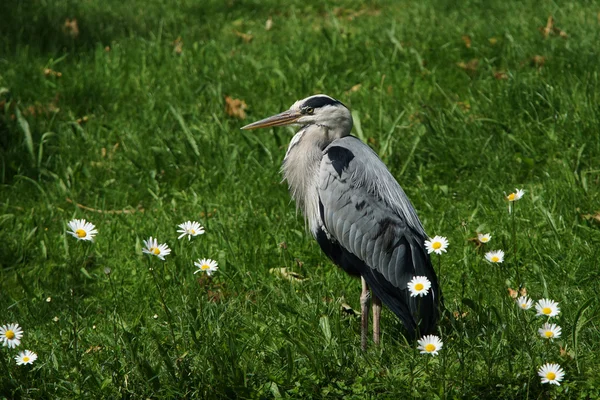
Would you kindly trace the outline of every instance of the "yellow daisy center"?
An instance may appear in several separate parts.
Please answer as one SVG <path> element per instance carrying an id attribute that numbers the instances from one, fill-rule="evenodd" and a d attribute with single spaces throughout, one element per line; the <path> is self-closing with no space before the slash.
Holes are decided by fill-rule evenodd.
<path id="1" fill-rule="evenodd" d="M 514 201 L 516 197 L 516 194 L 514 193 L 512 193 L 507 196 L 507 197 L 509 201 Z"/>
<path id="2" fill-rule="evenodd" d="M 546 307 L 542 309 L 542 313 L 546 315 L 552 314 L 551 313 L 552 311 L 550 307 Z"/>
<path id="3" fill-rule="evenodd" d="M 160 253 L 160 249 L 157 247 L 153 247 L 149 250 L 155 255 L 159 255 Z"/>
<path id="4" fill-rule="evenodd" d="M 205 270 L 210 269 L 210 265 L 207 264 L 203 264 L 200 268 L 203 270 Z"/>
<path id="5" fill-rule="evenodd" d="M 11 330 L 9 330 L 5 332 L 5 337 L 10 340 L 14 339 L 15 337 L 15 333 Z"/>
<path id="6" fill-rule="evenodd" d="M 436 350 L 436 346 L 434 344 L 430 343 L 425 346 L 425 350 L 428 352 L 432 352 Z"/>
<path id="7" fill-rule="evenodd" d="M 432 245 L 433 249 L 437 249 L 436 250 L 441 248 L 442 246 L 441 242 L 434 242 Z"/>
<path id="8" fill-rule="evenodd" d="M 546 374 L 546 378 L 549 380 L 555 380 L 556 378 L 556 374 L 553 372 L 549 372 Z"/>
<path id="9" fill-rule="evenodd" d="M 485 243 L 489 241 L 489 239 L 485 237 L 483 237 L 479 240 L 484 243 Z"/>
<path id="10" fill-rule="evenodd" d="M 190 229 L 191 234 L 195 235 L 194 234 L 197 232 L 193 229 Z"/>
<path id="11" fill-rule="evenodd" d="M 552 331 L 548 330 L 544 332 L 544 333 L 547 338 L 551 338 L 555 335 L 554 334 Z"/>
<path id="12" fill-rule="evenodd" d="M 492 262 L 499 262 L 500 258 L 497 256 L 492 256 L 491 259 Z"/>
<path id="13" fill-rule="evenodd" d="M 22 360 L 24 361 L 22 362 L 27 362 L 31 359 L 27 356 L 24 356 Z"/>
<path id="14" fill-rule="evenodd" d="M 522 303 L 521 306 L 522 308 L 526 308 L 527 307 L 527 303 Z"/>
<path id="15" fill-rule="evenodd" d="M 83 238 L 87 236 L 87 232 L 83 229 L 80 228 L 75 231 L 76 235 L 80 238 Z"/>
<path id="16" fill-rule="evenodd" d="M 423 290 L 424 286 L 422 283 L 417 283 L 416 285 L 415 283 L 414 289 L 418 291 L 419 291 Z"/>

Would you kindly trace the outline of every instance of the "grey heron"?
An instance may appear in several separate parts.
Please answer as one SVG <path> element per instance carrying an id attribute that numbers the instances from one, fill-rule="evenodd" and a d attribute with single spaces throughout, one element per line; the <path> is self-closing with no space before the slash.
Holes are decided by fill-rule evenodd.
<path id="1" fill-rule="evenodd" d="M 438 321 L 440 292 L 436 275 L 424 245 L 427 235 L 410 201 L 401 187 L 376 153 L 358 138 L 350 135 L 353 123 L 349 109 L 337 99 L 321 94 L 296 101 L 289 110 L 245 126 L 241 129 L 251 129 L 299 124 L 300 128 L 291 141 L 283 161 L 282 172 L 298 208 L 302 211 L 311 232 L 326 255 L 347 273 L 361 278 L 362 285 L 361 304 L 361 344 L 364 350 L 367 345 L 369 297 L 373 299 L 373 341 L 378 344 L 380 339 L 379 321 L 382 302 L 394 312 L 403 324 L 409 339 L 414 340 L 417 336 L 434 332 Z M 414 276 L 426 276 L 431 282 L 431 293 L 424 297 L 411 297 L 407 284 Z"/>

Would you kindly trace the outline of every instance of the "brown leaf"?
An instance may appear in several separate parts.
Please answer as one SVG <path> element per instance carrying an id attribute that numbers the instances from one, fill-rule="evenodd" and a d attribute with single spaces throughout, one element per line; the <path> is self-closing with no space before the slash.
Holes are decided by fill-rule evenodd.
<path id="1" fill-rule="evenodd" d="M 51 76 L 54 77 L 60 78 L 62 75 L 62 73 L 57 71 L 55 71 L 49 68 L 45 68 L 44 71 L 44 75 L 47 77 Z"/>
<path id="2" fill-rule="evenodd" d="M 531 58 L 530 63 L 531 65 L 536 67 L 539 69 L 541 69 L 545 63 L 546 62 L 546 58 L 544 56 L 536 55 Z"/>
<path id="3" fill-rule="evenodd" d="M 176 40 L 172 42 L 172 45 L 174 49 L 174 52 L 179 55 L 182 53 L 183 42 L 180 36 L 176 38 Z"/>
<path id="4" fill-rule="evenodd" d="M 466 48 L 471 48 L 471 37 L 468 35 L 462 35 L 462 39 L 465 44 Z"/>
<path id="5" fill-rule="evenodd" d="M 507 288 L 509 296 L 514 299 L 516 299 L 518 296 L 518 291 L 511 288 Z"/>
<path id="6" fill-rule="evenodd" d="M 545 38 L 547 38 L 549 36 L 553 29 L 554 21 L 553 17 L 550 15 L 547 20 L 547 23 L 545 27 L 540 27 L 539 29 L 544 37 Z"/>
<path id="7" fill-rule="evenodd" d="M 78 26 L 77 19 L 70 20 L 72 19 L 67 18 L 63 26 L 63 32 L 74 38 L 76 38 L 79 34 L 79 30 Z"/>
<path id="8" fill-rule="evenodd" d="M 353 86 L 350 89 L 345 92 L 345 94 L 348 94 L 359 91 L 362 86 L 362 84 L 357 84 Z"/>
<path id="9" fill-rule="evenodd" d="M 596 211 L 595 214 L 582 214 L 581 217 L 588 221 L 598 223 L 600 224 L 600 211 Z"/>
<path id="10" fill-rule="evenodd" d="M 494 78 L 498 80 L 506 80 L 508 79 L 508 75 L 503 71 L 497 71 L 493 73 Z"/>
<path id="11" fill-rule="evenodd" d="M 479 60 L 477 59 L 473 59 L 468 62 L 469 63 L 461 62 L 457 63 L 457 66 L 465 71 L 470 74 L 476 72 L 478 66 Z"/>
<path id="12" fill-rule="evenodd" d="M 230 116 L 240 119 L 246 119 L 246 114 L 245 110 L 247 109 L 247 104 L 242 100 L 230 98 L 229 96 L 225 96 L 225 112 Z"/>
<path id="13" fill-rule="evenodd" d="M 460 313 L 458 311 L 454 311 L 453 314 L 455 318 L 456 319 L 460 319 L 465 318 L 468 314 L 468 312 L 467 311 Z"/>
<path id="14" fill-rule="evenodd" d="M 236 31 L 233 32 L 239 37 L 246 43 L 250 43 L 253 39 L 253 35 L 251 34 L 243 33 L 236 30 Z"/>
<path id="15" fill-rule="evenodd" d="M 523 287 L 519 289 L 519 294 L 522 296 L 527 296 L 527 289 L 524 287 Z"/>

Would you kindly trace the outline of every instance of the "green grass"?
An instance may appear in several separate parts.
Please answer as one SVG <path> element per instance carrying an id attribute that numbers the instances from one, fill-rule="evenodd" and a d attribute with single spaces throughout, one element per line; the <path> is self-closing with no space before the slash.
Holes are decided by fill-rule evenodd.
<path id="1" fill-rule="evenodd" d="M 8 0 L 0 3 L 0 177 L 0 324 L 18 322 L 26 332 L 18 349 L 0 348 L 0 397 L 13 398 L 437 398 L 600 398 L 599 291 L 600 225 L 588 216 L 600 212 L 599 10 L 596 2 L 420 1 L 130 1 Z M 446 312 L 439 331 L 445 346 L 437 358 L 421 356 L 402 338 L 398 320 L 384 311 L 382 346 L 360 351 L 359 320 L 340 311 L 342 302 L 359 309 L 360 284 L 330 263 L 306 232 L 278 172 L 292 130 L 241 132 L 242 125 L 286 109 L 297 99 L 322 91 L 348 104 L 361 126 L 353 131 L 377 151 L 406 190 L 429 233 L 447 236 L 452 244 L 441 260 Z M 549 345 L 536 336 L 542 320 L 516 309 L 506 290 L 517 287 L 517 267 L 532 298 L 548 297 L 560 302 L 563 336 Z M 488 230 L 493 236 L 489 249 L 503 248 L 508 255 L 501 267 L 489 266 L 468 239 Z M 85 217 L 100 231 L 94 244 L 79 242 L 65 234 L 67 221 Z M 544 362 L 559 362 L 567 373 L 561 387 L 540 384 L 536 371 Z M 165 263 L 141 255 L 142 241 L 152 235 L 173 248 Z M 519 187 L 528 191 L 515 211 L 517 254 L 513 253 L 512 222 L 503 195 Z M 191 241 L 177 240 L 176 225 L 189 219 L 201 221 L 208 233 Z M 211 280 L 193 273 L 192 259 L 214 257 L 221 267 Z M 225 95 L 249 104 L 244 122 L 225 114 Z M 31 366 L 17 367 L 12 357 L 25 348 L 37 352 L 40 358 Z M 296 284 L 268 271 L 285 267 L 308 278 Z M 568 38 L 540 34 L 550 14 Z M 66 18 L 77 18 L 80 33 L 72 38 L 63 28 Z M 476 71 L 465 71 L 457 65 L 478 59 Z M 543 66 L 531 65 L 533 56 L 545 57 Z M 180 55 L 173 48 L 177 37 L 184 41 Z M 269 16 L 274 21 L 271 31 L 264 28 Z M 45 76 L 46 67 L 63 75 Z M 505 72 L 507 79 L 495 79 L 494 72 Z M 460 36 L 472 37 L 469 49 Z M 248 43 L 238 33 L 253 35 Z"/>

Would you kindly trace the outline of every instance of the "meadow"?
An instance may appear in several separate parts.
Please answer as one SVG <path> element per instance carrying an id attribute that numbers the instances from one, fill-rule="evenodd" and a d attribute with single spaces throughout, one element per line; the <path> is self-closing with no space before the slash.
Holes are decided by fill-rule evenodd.
<path id="1" fill-rule="evenodd" d="M 258 398 L 600 399 L 600 81 L 599 77 L 600 9 L 598 2 L 390 0 L 224 0 L 141 1 L 7 0 L 0 2 L 0 324 L 18 323 L 24 332 L 18 348 L 0 347 L 0 399 L 86 398 Z M 293 128 L 240 131 L 241 126 L 287 109 L 295 100 L 323 92 L 342 101 L 353 111 L 355 133 L 380 155 L 411 199 L 429 236 L 440 235 L 449 239 L 447 253 L 432 258 L 440 273 L 445 309 L 438 333 L 444 344 L 437 357 L 421 353 L 403 338 L 399 321 L 386 309 L 382 315 L 382 344 L 360 351 L 359 284 L 325 258 L 294 207 L 279 171 Z M 553 340 L 541 338 L 537 331 L 547 320 L 519 307 L 511 295 L 520 290 L 535 301 L 546 297 L 559 303 L 561 313 L 550 321 L 561 326 L 563 335 Z M 79 241 L 67 233 L 69 221 L 76 218 L 92 222 L 99 231 L 93 241 Z M 560 385 L 542 384 L 537 372 L 544 363 L 559 363 L 566 373 Z M 173 250 L 163 261 L 141 251 L 150 235 Z M 178 240 L 177 226 L 188 220 L 200 222 L 206 233 Z M 195 273 L 194 260 L 214 258 L 219 269 L 211 275 Z M 17 365 L 13 357 L 26 348 L 39 356 L 31 365 Z M 483 254 L 500 249 L 506 253 L 503 264 L 488 263 Z M 526 191 L 510 212 L 506 196 L 519 188 Z M 474 240 L 478 233 L 492 233 L 490 242 L 483 245 Z"/>

